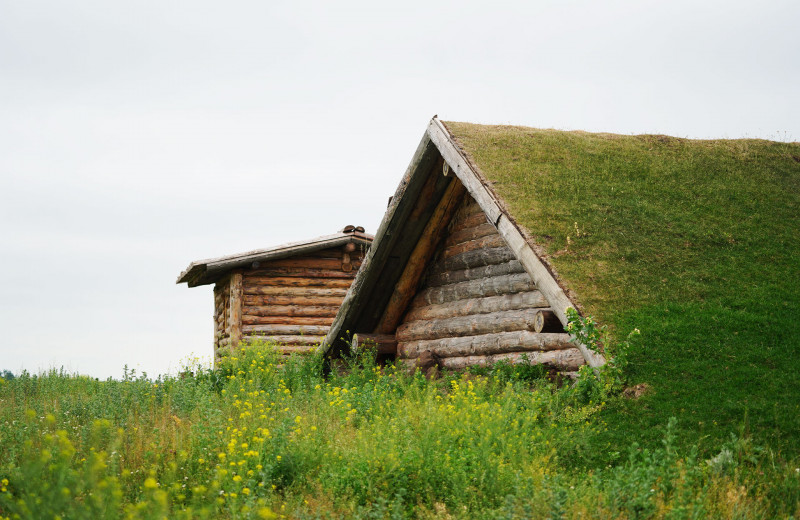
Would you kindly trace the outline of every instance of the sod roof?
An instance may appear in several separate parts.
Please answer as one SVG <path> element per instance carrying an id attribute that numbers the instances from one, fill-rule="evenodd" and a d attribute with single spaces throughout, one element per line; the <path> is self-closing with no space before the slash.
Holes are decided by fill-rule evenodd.
<path id="1" fill-rule="evenodd" d="M 614 403 L 606 412 L 609 450 L 621 443 L 661 435 L 654 426 L 662 426 L 670 416 L 677 416 L 684 436 L 702 444 L 728 437 L 729 432 L 742 428 L 780 450 L 800 449 L 800 231 L 800 144 L 755 140 L 692 140 L 656 135 L 626 136 L 446 122 L 446 127 L 468 158 L 489 181 L 516 221 L 528 234 L 583 312 L 596 316 L 620 337 L 636 326 L 643 332 L 635 342 L 629 373 L 633 383 L 647 383 L 652 389 L 639 400 Z"/>

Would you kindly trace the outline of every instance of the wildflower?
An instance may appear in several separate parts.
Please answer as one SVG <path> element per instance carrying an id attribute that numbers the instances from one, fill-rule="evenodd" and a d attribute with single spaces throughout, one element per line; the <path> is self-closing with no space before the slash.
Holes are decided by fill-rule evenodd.
<path id="1" fill-rule="evenodd" d="M 259 509 L 257 513 L 259 517 L 260 518 L 264 520 L 270 520 L 276 518 L 277 518 L 277 516 L 270 508 L 266 507 Z"/>
<path id="2" fill-rule="evenodd" d="M 150 477 L 148 477 L 144 482 L 144 487 L 147 489 L 153 489 L 159 486 L 157 482 L 154 478 Z"/>

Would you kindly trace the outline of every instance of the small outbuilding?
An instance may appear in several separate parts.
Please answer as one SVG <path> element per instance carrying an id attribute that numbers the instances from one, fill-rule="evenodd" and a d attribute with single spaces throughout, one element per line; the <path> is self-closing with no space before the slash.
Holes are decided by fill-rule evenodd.
<path id="1" fill-rule="evenodd" d="M 596 368 L 605 362 L 602 356 L 577 343 L 563 330 L 567 323 L 566 309 L 576 307 L 490 184 L 469 160 L 442 122 L 433 118 L 393 198 L 363 264 L 321 348 L 329 355 L 335 356 L 354 342 L 358 344 L 369 341 L 377 342 L 379 354 L 392 355 L 412 367 L 425 352 L 424 359 L 436 358 L 442 367 L 456 369 L 503 360 L 518 362 L 524 359 L 548 365 L 561 372 L 574 372 L 585 362 Z"/>
<path id="2" fill-rule="evenodd" d="M 178 277 L 177 283 L 185 283 L 190 287 L 214 284 L 214 342 L 215 362 L 234 351 L 239 345 L 256 340 L 277 342 L 284 354 L 309 352 L 324 339 L 343 299 L 354 278 L 373 239 L 362 227 L 347 226 L 338 233 L 317 238 L 239 254 L 193 262 Z"/>

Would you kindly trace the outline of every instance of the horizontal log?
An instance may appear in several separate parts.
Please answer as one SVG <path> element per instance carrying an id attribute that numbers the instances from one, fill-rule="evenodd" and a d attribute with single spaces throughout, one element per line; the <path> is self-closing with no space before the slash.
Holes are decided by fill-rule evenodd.
<path id="1" fill-rule="evenodd" d="M 403 358 L 414 358 L 428 350 L 441 358 L 458 356 L 491 355 L 512 352 L 561 350 L 575 347 L 568 334 L 536 333 L 529 331 L 515 331 L 471 336 L 444 338 L 429 340 L 419 340 L 407 342 L 398 342 L 398 355 Z"/>
<path id="2" fill-rule="evenodd" d="M 296 316 L 263 316 L 244 314 L 242 318 L 243 325 L 264 325 L 273 324 L 296 325 L 316 325 L 329 327 L 333 323 L 334 317 L 319 317 L 313 316 L 309 317 L 303 316 L 298 317 Z"/>
<path id="3" fill-rule="evenodd" d="M 499 235 L 495 227 L 484 219 L 482 223 L 472 227 L 467 227 L 452 231 L 444 240 L 445 249 L 461 243 L 475 240 L 484 237 L 494 235 Z"/>
<path id="4" fill-rule="evenodd" d="M 504 263 L 516 259 L 514 254 L 507 246 L 469 251 L 449 257 L 443 260 L 437 261 L 432 270 L 433 273 L 458 270 L 497 264 Z"/>
<path id="5" fill-rule="evenodd" d="M 503 263 L 453 271 L 446 271 L 430 274 L 426 279 L 426 286 L 431 287 L 439 286 L 484 278 L 525 272 L 521 263 L 516 260 Z"/>
<path id="6" fill-rule="evenodd" d="M 480 214 L 484 213 L 482 209 L 472 197 L 467 197 L 462 203 L 457 210 L 454 216 L 454 221 L 459 221 L 467 218 L 473 215 Z"/>
<path id="7" fill-rule="evenodd" d="M 478 314 L 484 314 L 492 312 L 517 309 L 546 307 L 550 305 L 539 291 L 531 291 L 504 295 L 458 300 L 446 303 L 429 305 L 421 299 L 415 299 L 412 303 L 410 311 L 405 316 L 406 321 L 439 319 Z"/>
<path id="8" fill-rule="evenodd" d="M 335 317 L 338 311 L 338 306 L 323 306 L 301 305 L 278 305 L 256 306 L 255 305 L 246 307 L 248 315 L 255 316 L 284 316 L 331 317 Z"/>
<path id="9" fill-rule="evenodd" d="M 477 212 L 454 220 L 450 227 L 451 234 L 453 234 L 464 229 L 476 227 L 489 222 L 486 217 L 486 215 L 481 211 Z"/>
<path id="10" fill-rule="evenodd" d="M 286 277 L 273 277 L 260 275 L 256 275 L 245 273 L 244 278 L 245 287 L 252 285 L 259 285 L 279 287 L 317 287 L 340 288 L 349 288 L 352 282 L 350 279 L 336 278 L 332 278 L 328 279 L 324 278 Z"/>
<path id="11" fill-rule="evenodd" d="M 561 371 L 571 372 L 576 370 L 586 362 L 577 347 L 565 350 L 541 352 L 514 352 L 485 356 L 471 356 L 444 358 L 439 362 L 443 368 L 458 370 L 477 365 L 488 365 L 503 361 L 515 364 L 526 362 L 533 364 L 547 364 Z"/>
<path id="12" fill-rule="evenodd" d="M 503 332 L 524 331 L 534 330 L 536 317 L 539 313 L 539 309 L 530 308 L 526 309 L 511 310 L 434 320 L 407 321 L 397 328 L 396 335 L 398 341 L 403 342 L 418 340 L 432 340 L 442 338 L 480 335 Z"/>
<path id="13" fill-rule="evenodd" d="M 352 345 L 354 349 L 377 347 L 377 354 L 390 354 L 395 355 L 397 352 L 397 348 L 398 342 L 394 335 L 388 334 L 370 334 L 358 333 L 353 335 Z"/>
<path id="14" fill-rule="evenodd" d="M 330 326 L 310 325 L 278 324 L 249 324 L 241 328 L 244 333 L 254 333 L 267 336 L 281 336 L 285 335 L 300 336 L 311 336 L 326 335 Z"/>
<path id="15" fill-rule="evenodd" d="M 318 345 L 324 340 L 325 336 L 293 335 L 263 335 L 254 333 L 243 336 L 242 341 L 246 341 L 249 343 L 257 342 L 274 343 L 281 345 Z"/>
<path id="16" fill-rule="evenodd" d="M 289 258 L 271 261 L 262 263 L 258 268 L 276 268 L 280 267 L 328 269 L 334 270 L 341 269 L 342 264 L 341 255 L 337 258 Z M 360 265 L 360 261 L 353 260 L 353 265 Z"/>
<path id="17" fill-rule="evenodd" d="M 338 307 L 342 302 L 343 298 L 340 296 L 315 296 L 311 297 L 279 295 L 245 295 L 243 300 L 245 307 L 252 306 L 258 306 L 278 305 L 280 306 L 289 305 L 304 306 L 302 305 L 321 306 L 333 306 Z"/>
<path id="18" fill-rule="evenodd" d="M 446 248 L 443 250 L 439 261 L 443 261 L 451 257 L 471 251 L 489 249 L 503 247 L 507 247 L 503 237 L 496 233 L 491 235 L 486 236 L 469 241 L 460 243 Z"/>
<path id="19" fill-rule="evenodd" d="M 245 295 L 275 295 L 294 296 L 313 297 L 317 296 L 334 297 L 338 297 L 343 298 L 347 292 L 347 288 L 327 288 L 305 287 L 277 287 L 253 285 L 249 285 L 243 289 Z"/>
<path id="20" fill-rule="evenodd" d="M 307 268 L 303 267 L 262 267 L 248 272 L 249 274 L 259 276 L 303 277 L 310 278 L 334 278 L 353 279 L 356 273 L 354 271 L 348 272 L 341 271 L 340 266 L 336 269 Z"/>
<path id="21" fill-rule="evenodd" d="M 537 311 L 534 321 L 534 332 L 550 332 L 559 333 L 564 332 L 563 327 L 556 314 L 550 309 L 544 309 Z"/>
<path id="22" fill-rule="evenodd" d="M 464 299 L 468 299 L 531 291 L 535 288 L 533 282 L 527 273 L 512 274 L 485 278 L 437 287 L 431 287 L 423 290 L 417 297 L 427 304 L 439 304 Z"/>

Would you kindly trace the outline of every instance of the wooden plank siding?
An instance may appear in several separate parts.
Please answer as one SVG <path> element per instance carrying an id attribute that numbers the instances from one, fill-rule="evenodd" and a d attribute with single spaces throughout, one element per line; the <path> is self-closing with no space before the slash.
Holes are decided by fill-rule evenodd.
<path id="1" fill-rule="evenodd" d="M 584 361 L 583 356 L 560 326 L 552 327 L 550 305 L 493 225 L 489 223 L 476 200 L 467 194 L 456 211 L 426 270 L 425 275 L 395 332 L 399 357 L 402 363 L 411 365 L 423 352 L 428 351 L 440 358 L 443 367 L 460 368 L 502 360 L 518 362 L 524 359 L 540 363 L 547 363 L 559 370 L 573 372 Z M 542 326 L 546 318 L 548 327 Z"/>

